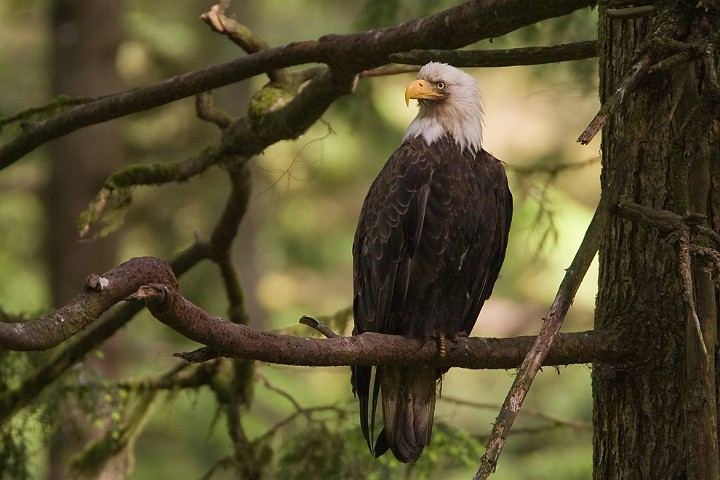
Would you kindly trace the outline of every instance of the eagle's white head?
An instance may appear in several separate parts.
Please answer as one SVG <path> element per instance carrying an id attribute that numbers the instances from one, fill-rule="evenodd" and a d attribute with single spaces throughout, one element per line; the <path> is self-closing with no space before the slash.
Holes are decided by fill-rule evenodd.
<path id="1" fill-rule="evenodd" d="M 463 71 L 445 63 L 431 62 L 421 68 L 417 79 L 408 86 L 405 93 L 406 104 L 411 99 L 417 99 L 419 104 L 419 113 L 408 127 L 404 139 L 422 136 L 429 145 L 444 135 L 452 137 L 462 150 L 466 148 L 475 153 L 481 150 L 483 114 L 480 92 L 475 79 Z"/>

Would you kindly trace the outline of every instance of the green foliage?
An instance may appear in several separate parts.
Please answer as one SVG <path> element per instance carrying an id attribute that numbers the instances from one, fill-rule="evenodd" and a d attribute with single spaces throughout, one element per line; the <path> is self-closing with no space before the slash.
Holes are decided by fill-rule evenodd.
<path id="1" fill-rule="evenodd" d="M 133 446 L 138 435 L 142 432 L 145 420 L 149 414 L 157 393 L 154 389 L 138 392 L 127 392 L 120 389 L 119 394 L 120 403 L 103 422 L 110 424 L 105 426 L 106 431 L 102 436 L 86 445 L 83 451 L 73 459 L 71 466 L 75 476 L 86 478 L 97 478 L 110 462 L 120 456 L 124 457 L 121 462 L 115 462 L 123 465 L 126 474 L 132 471 L 134 460 Z M 114 403 L 106 388 L 103 399 L 111 405 Z"/>
<path id="2" fill-rule="evenodd" d="M 32 422 L 27 418 L 19 418 L 15 417 L 9 422 L 7 422 L 0 427 L 0 478 L 18 480 L 26 480 L 34 478 L 34 474 L 29 469 L 32 454 L 30 444 L 28 424 Z"/>
<path id="3" fill-rule="evenodd" d="M 418 462 L 410 465 L 400 463 L 389 453 L 375 460 L 368 450 L 355 418 L 340 416 L 335 422 L 311 422 L 297 429 L 282 445 L 279 450 L 280 457 L 276 473 L 273 478 L 281 478 L 290 480 L 309 478 L 333 478 L 353 480 L 394 480 L 430 479 L 444 477 L 455 468 L 472 466 L 477 463 L 482 455 L 482 446 L 464 431 L 440 421 L 435 422 L 431 447 L 427 448 Z"/>

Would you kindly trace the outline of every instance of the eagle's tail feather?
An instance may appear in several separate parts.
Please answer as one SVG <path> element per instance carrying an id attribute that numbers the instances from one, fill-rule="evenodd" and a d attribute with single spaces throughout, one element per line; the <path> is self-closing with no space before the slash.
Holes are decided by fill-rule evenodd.
<path id="1" fill-rule="evenodd" d="M 414 462 L 419 458 L 425 446 L 429 445 L 432 431 L 436 394 L 436 386 L 437 370 L 433 368 L 417 368 L 385 367 L 381 382 L 384 424 L 384 429 L 381 433 L 375 446 L 375 455 L 379 456 L 389 448 L 398 460 L 405 463 Z"/>

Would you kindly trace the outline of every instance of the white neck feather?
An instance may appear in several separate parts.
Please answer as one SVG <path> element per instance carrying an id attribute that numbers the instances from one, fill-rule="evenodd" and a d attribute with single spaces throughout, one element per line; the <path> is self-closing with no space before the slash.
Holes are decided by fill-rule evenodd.
<path id="1" fill-rule="evenodd" d="M 473 153 L 480 151 L 482 146 L 483 112 L 479 89 L 473 77 L 453 67 L 445 66 L 453 69 L 442 79 L 448 83 L 448 97 L 442 100 L 419 100 L 419 112 L 406 131 L 404 139 L 422 136 L 428 144 L 432 144 L 444 135 L 451 137 L 459 146 L 463 150 L 467 148 Z M 423 69 L 419 75 L 423 75 Z"/>

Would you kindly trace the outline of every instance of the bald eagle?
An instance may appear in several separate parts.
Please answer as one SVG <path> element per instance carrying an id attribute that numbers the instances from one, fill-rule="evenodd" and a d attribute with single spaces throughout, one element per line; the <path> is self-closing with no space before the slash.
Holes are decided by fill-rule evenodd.
<path id="1" fill-rule="evenodd" d="M 370 332 L 400 335 L 423 340 L 469 334 L 485 301 L 490 295 L 504 259 L 512 213 L 512 198 L 502 163 L 482 148 L 482 108 L 479 89 L 473 77 L 450 65 L 433 62 L 424 66 L 405 92 L 405 100 L 418 99 L 419 112 L 408 128 L 402 144 L 390 157 L 370 188 L 361 211 L 353 245 L 354 335 Z M 359 399 L 361 428 L 371 453 L 378 457 L 390 449 L 398 460 L 405 463 L 416 461 L 431 440 L 437 384 L 447 369 L 421 366 L 353 366 L 352 373 L 353 390 Z M 379 395 L 381 399 L 384 427 L 373 446 L 375 418 Z"/>

